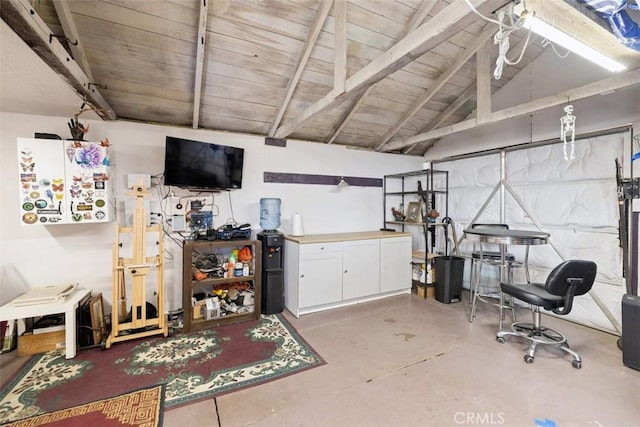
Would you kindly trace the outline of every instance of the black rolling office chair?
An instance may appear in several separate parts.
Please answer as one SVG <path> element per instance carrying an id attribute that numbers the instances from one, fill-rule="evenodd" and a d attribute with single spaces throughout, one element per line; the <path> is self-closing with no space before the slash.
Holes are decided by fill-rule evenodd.
<path id="1" fill-rule="evenodd" d="M 560 315 L 566 315 L 571 311 L 574 297 L 586 294 L 591 288 L 595 279 L 597 268 L 595 262 L 583 260 L 570 260 L 562 263 L 553 269 L 544 284 L 539 283 L 519 284 L 501 283 L 502 292 L 532 305 L 533 323 L 516 322 L 511 325 L 511 331 L 499 331 L 496 335 L 496 339 L 503 344 L 505 336 L 515 336 L 524 338 L 531 341 L 530 347 L 524 357 L 525 363 L 533 363 L 536 349 L 539 344 L 556 346 L 573 356 L 572 366 L 577 369 L 581 368 L 582 359 L 579 354 L 570 349 L 565 336 L 555 330 L 541 326 L 541 308 Z"/>
<path id="2" fill-rule="evenodd" d="M 478 297 L 479 280 L 476 281 L 476 277 L 479 278 L 482 270 L 482 264 L 485 264 L 499 267 L 502 260 L 500 250 L 496 251 L 486 250 L 482 247 L 482 243 L 480 243 L 480 249 L 477 249 L 475 243 L 473 248 L 470 273 L 470 283 L 469 302 L 471 306 L 469 322 L 473 321 L 476 311 L 476 304 Z M 523 266 L 521 262 L 516 261 L 515 256 L 511 253 L 505 253 L 504 258 L 505 267 L 507 268 L 508 281 L 512 283 L 513 274 L 512 269 Z M 508 224 L 481 224 L 471 224 L 471 229 L 480 228 L 488 228 L 509 230 Z M 527 262 L 526 259 L 524 264 L 527 282 L 530 282 Z M 482 263 L 479 262 L 482 257 Z M 527 251 L 527 259 L 528 257 L 528 249 Z"/>

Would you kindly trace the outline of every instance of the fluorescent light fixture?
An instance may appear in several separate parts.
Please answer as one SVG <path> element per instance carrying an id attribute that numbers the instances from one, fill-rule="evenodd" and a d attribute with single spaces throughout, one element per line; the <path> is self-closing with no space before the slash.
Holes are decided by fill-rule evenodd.
<path id="1" fill-rule="evenodd" d="M 534 14 L 530 13 L 526 15 L 524 27 L 529 28 L 535 33 L 558 45 L 562 46 L 567 49 L 583 57 L 612 72 L 617 72 L 626 70 L 626 66 L 604 55 L 571 36 L 559 30 L 538 18 Z"/>

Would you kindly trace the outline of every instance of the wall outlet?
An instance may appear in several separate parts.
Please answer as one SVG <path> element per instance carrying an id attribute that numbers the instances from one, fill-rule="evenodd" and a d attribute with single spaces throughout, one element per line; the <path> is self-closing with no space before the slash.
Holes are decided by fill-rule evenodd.
<path id="1" fill-rule="evenodd" d="M 173 215 L 171 218 L 171 228 L 172 232 L 181 232 L 186 230 L 186 219 L 185 215 Z"/>

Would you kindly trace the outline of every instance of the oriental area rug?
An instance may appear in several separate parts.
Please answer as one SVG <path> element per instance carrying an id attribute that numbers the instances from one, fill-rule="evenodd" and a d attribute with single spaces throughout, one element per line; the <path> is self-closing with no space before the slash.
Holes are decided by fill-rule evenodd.
<path id="1" fill-rule="evenodd" d="M 97 401 L 31 417 L 4 425 L 8 427 L 55 427 L 59 426 L 74 427 L 98 426 L 103 427 L 157 427 L 162 425 L 164 394 L 164 385 L 156 385 L 117 396 Z"/>
<path id="2" fill-rule="evenodd" d="M 282 315 L 263 315 L 260 320 L 244 322 L 185 334 L 127 341 L 113 344 L 107 351 L 96 348 L 80 351 L 74 359 L 65 359 L 63 350 L 34 355 L 17 374 L 3 385 L 0 395 L 0 424 L 10 422 L 106 399 L 148 386 L 165 384 L 165 409 L 172 408 L 274 380 L 326 364 L 324 360 L 312 349 Z"/>

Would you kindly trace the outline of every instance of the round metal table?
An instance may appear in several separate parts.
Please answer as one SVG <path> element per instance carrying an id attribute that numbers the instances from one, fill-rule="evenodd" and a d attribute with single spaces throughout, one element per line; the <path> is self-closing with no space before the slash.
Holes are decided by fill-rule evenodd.
<path id="1" fill-rule="evenodd" d="M 528 230 L 513 229 L 483 228 L 480 227 L 476 228 L 469 228 L 464 230 L 464 238 L 482 243 L 501 244 L 501 249 L 502 259 L 500 265 L 500 280 L 504 281 L 504 257 L 506 245 L 522 245 L 527 246 L 526 259 L 528 259 L 528 247 L 532 245 L 546 245 L 551 234 L 544 232 Z M 502 291 L 500 293 L 500 309 L 499 330 L 502 330 L 503 322 L 503 314 L 504 304 Z M 477 274 L 476 281 L 481 280 Z M 482 257 L 479 262 L 483 262 Z M 475 306 L 475 297 L 473 303 Z M 474 308 L 472 307 L 472 315 Z"/>

